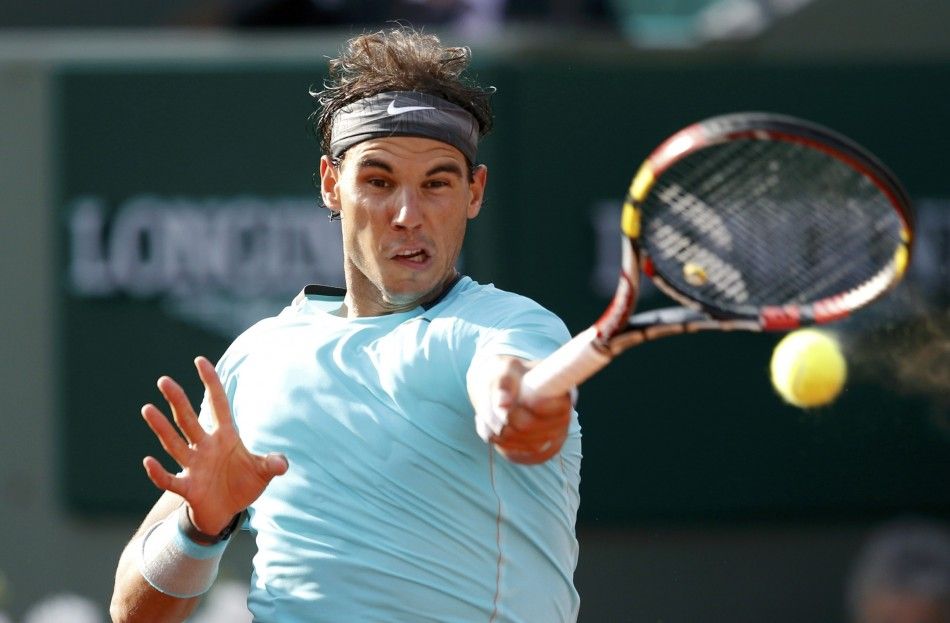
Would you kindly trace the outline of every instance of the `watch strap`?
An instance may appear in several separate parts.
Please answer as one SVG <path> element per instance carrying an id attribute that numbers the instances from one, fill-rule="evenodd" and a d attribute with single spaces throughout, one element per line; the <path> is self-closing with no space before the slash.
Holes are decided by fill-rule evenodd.
<path id="1" fill-rule="evenodd" d="M 199 530 L 194 524 L 191 519 L 187 504 L 183 504 L 179 513 L 178 522 L 178 526 L 181 532 L 193 542 L 199 545 L 208 546 L 215 545 L 229 538 L 240 525 L 244 516 L 244 511 L 237 513 L 223 530 L 216 535 L 210 535 Z"/>

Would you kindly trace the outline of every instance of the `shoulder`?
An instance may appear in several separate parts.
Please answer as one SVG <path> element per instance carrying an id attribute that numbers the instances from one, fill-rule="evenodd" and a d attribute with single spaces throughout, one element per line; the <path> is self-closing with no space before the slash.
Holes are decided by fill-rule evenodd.
<path id="1" fill-rule="evenodd" d="M 300 311 L 295 302 L 276 315 L 259 320 L 236 337 L 227 348 L 216 365 L 219 376 L 224 377 L 235 373 L 240 366 L 250 354 L 256 351 L 262 346 L 273 342 L 275 335 L 300 321 Z"/>
<path id="2" fill-rule="evenodd" d="M 495 287 L 493 284 L 482 284 L 466 278 L 452 297 L 447 297 L 443 304 L 431 310 L 442 316 L 447 316 L 478 324 L 487 328 L 506 328 L 513 325 L 541 323 L 563 328 L 566 333 L 566 328 L 558 316 L 531 298 Z"/>
<path id="3" fill-rule="evenodd" d="M 547 355 L 570 338 L 568 329 L 560 318 L 535 301 L 525 296 L 503 290 L 489 284 L 485 285 L 466 279 L 453 294 L 428 312 L 430 323 L 434 329 L 451 336 L 451 342 L 460 352 L 472 357 L 479 352 L 490 354 L 513 355 L 529 359 L 535 359 Z"/>

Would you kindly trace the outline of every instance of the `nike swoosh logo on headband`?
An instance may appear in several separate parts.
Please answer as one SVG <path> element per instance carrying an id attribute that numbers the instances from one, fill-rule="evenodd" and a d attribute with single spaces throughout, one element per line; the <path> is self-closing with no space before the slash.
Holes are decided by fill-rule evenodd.
<path id="1" fill-rule="evenodd" d="M 387 108 L 387 114 L 393 116 L 412 111 L 423 110 L 435 110 L 435 107 L 425 106 L 411 106 L 397 107 L 394 99 L 389 104 Z"/>

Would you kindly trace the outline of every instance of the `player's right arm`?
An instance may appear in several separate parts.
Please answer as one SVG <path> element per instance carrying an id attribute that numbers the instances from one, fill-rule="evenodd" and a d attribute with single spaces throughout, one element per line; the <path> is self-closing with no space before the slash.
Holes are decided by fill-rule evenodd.
<path id="1" fill-rule="evenodd" d="M 538 464 L 546 461 L 558 453 L 567 438 L 573 410 L 573 395 L 569 392 L 559 395 L 525 400 L 520 391 L 521 379 L 534 363 L 518 357 L 499 355 L 479 357 L 467 372 L 467 388 L 475 413 L 476 429 L 480 436 L 494 445 L 502 455 L 512 462 L 522 464 Z"/>
<path id="2" fill-rule="evenodd" d="M 198 357 L 194 363 L 205 388 L 210 420 L 209 431 L 203 428 L 183 389 L 169 377 L 159 378 L 158 387 L 169 405 L 175 425 L 154 405 L 144 405 L 142 415 L 167 453 L 183 469 L 172 475 L 153 457 L 145 457 L 143 464 L 149 477 L 158 488 L 165 492 L 121 555 L 110 611 L 114 621 L 138 621 L 179 622 L 185 619 L 214 580 L 225 542 L 213 542 L 228 528 L 233 528 L 241 513 L 260 496 L 272 478 L 287 472 L 287 460 L 280 454 L 255 455 L 244 446 L 233 423 L 227 396 L 213 366 L 206 358 Z"/>

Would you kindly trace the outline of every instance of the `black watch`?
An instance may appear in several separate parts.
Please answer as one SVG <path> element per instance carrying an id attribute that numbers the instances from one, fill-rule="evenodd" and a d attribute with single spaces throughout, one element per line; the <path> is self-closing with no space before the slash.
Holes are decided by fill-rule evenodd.
<path id="1" fill-rule="evenodd" d="M 179 515 L 178 522 L 179 528 L 190 540 L 199 545 L 210 546 L 217 544 L 229 538 L 232 534 L 240 525 L 244 515 L 244 511 L 237 513 L 223 530 L 216 535 L 209 535 L 199 530 L 193 523 L 190 517 L 187 504 L 183 504 Z"/>

